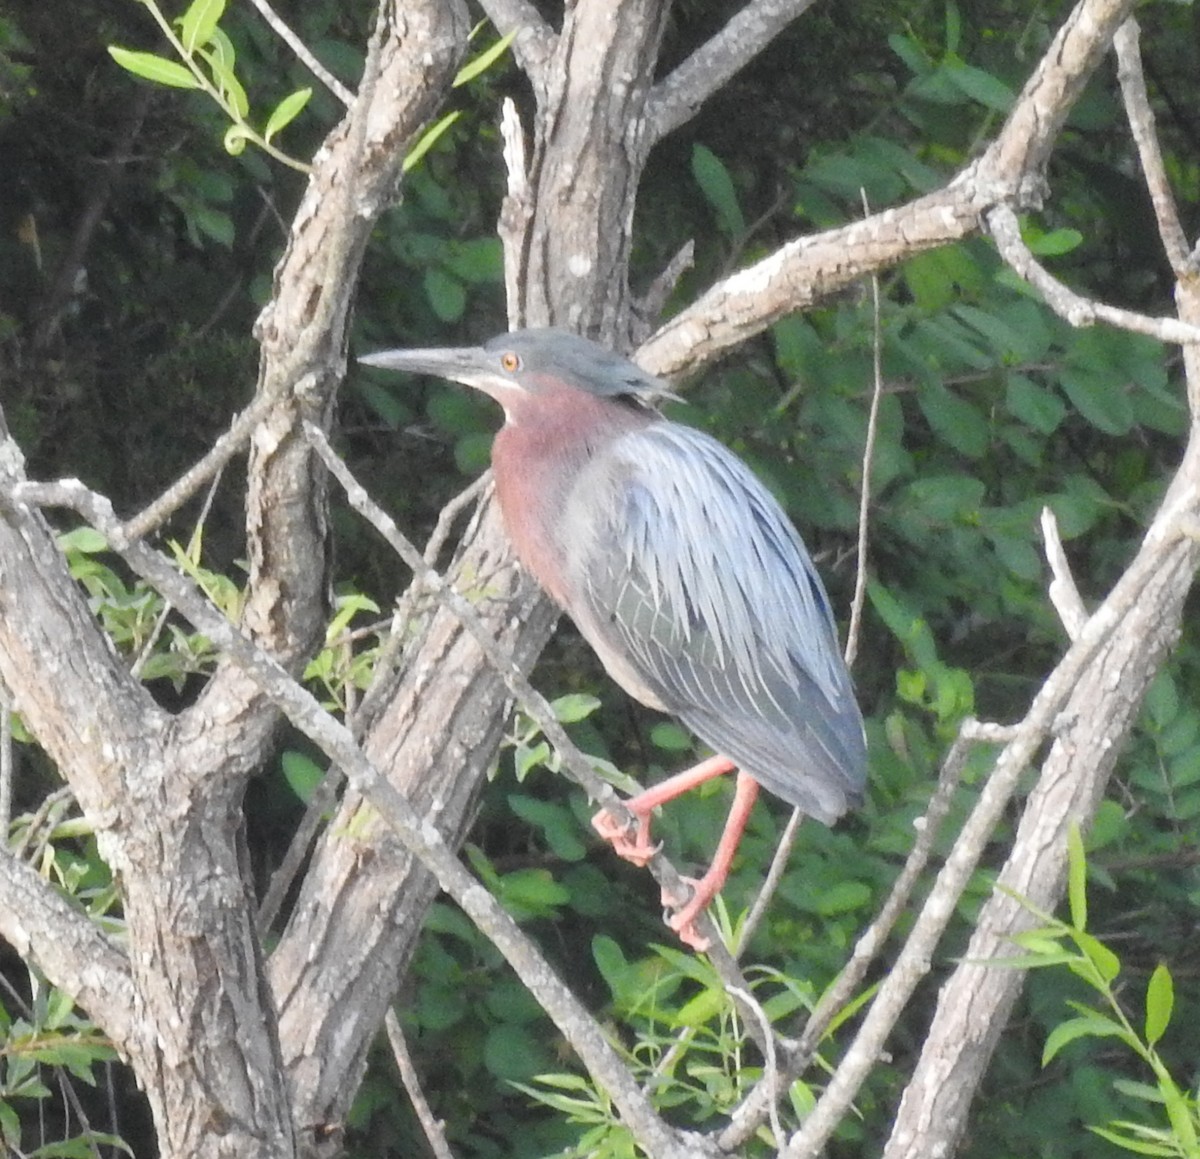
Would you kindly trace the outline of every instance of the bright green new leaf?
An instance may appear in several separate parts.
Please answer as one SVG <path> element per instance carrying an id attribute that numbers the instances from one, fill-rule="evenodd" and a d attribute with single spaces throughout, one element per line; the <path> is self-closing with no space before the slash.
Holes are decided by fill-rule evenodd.
<path id="1" fill-rule="evenodd" d="M 406 173 L 419 163 L 438 140 L 461 115 L 461 111 L 453 111 L 445 115 L 427 129 L 415 146 L 407 154 L 402 164 L 402 171 Z"/>
<path id="2" fill-rule="evenodd" d="M 570 724 L 583 720 L 593 713 L 601 704 L 599 698 L 591 694 L 583 693 L 572 693 L 557 698 L 551 703 L 556 719 L 563 724 Z"/>
<path id="3" fill-rule="evenodd" d="M 1082 837 L 1077 822 L 1072 821 L 1068 831 L 1068 893 L 1071 922 L 1075 929 L 1081 931 L 1086 929 L 1087 922 L 1086 871 L 1086 859 Z"/>
<path id="4" fill-rule="evenodd" d="M 263 132 L 264 141 L 270 142 L 273 136 L 289 124 L 305 107 L 312 95 L 312 87 L 307 87 L 292 93 L 282 99 L 271 114 Z"/>
<path id="5" fill-rule="evenodd" d="M 252 137 L 253 131 L 247 126 L 239 124 L 233 124 L 226 130 L 223 143 L 226 150 L 230 155 L 239 156 L 245 149 L 247 140 Z"/>
<path id="6" fill-rule="evenodd" d="M 509 47 L 520 29 L 514 29 L 475 58 L 462 67 L 452 83 L 452 87 L 459 87 L 466 84 L 485 71 L 500 58 Z"/>
<path id="7" fill-rule="evenodd" d="M 80 527 L 56 536 L 59 549 L 65 552 L 75 551 L 85 554 L 91 554 L 106 551 L 108 547 L 107 541 L 101 533 L 90 527 Z"/>
<path id="8" fill-rule="evenodd" d="M 1152 1046 L 1160 1040 L 1168 1027 L 1173 1012 L 1173 980 L 1169 970 L 1164 963 L 1159 963 L 1152 974 L 1147 987 L 1145 1026 L 1144 1034 L 1147 1043 Z"/>
<path id="9" fill-rule="evenodd" d="M 693 147 L 691 162 L 692 173 L 705 198 L 716 212 L 720 226 L 727 234 L 736 236 L 744 232 L 745 224 L 732 178 L 727 168 L 714 152 L 700 143 Z"/>
<path id="10" fill-rule="evenodd" d="M 1056 1026 L 1047 1038 L 1042 1057 L 1042 1066 L 1048 1065 L 1064 1046 L 1082 1037 L 1123 1037 L 1124 1032 L 1118 1023 L 1100 1015 L 1070 1019 Z"/>
<path id="11" fill-rule="evenodd" d="M 1116 1121 L 1111 1126 L 1118 1129 L 1108 1129 L 1089 1125 L 1088 1130 L 1105 1140 L 1124 1150 L 1137 1154 L 1149 1156 L 1176 1157 L 1181 1153 L 1172 1140 L 1159 1143 L 1146 1141 L 1135 1137 L 1127 1132 L 1138 1124 Z"/>
<path id="12" fill-rule="evenodd" d="M 201 85 L 198 79 L 185 67 L 175 62 L 150 53 L 133 51 L 116 46 L 109 46 L 108 51 L 116 62 L 130 73 L 159 84 L 182 89 L 200 89 Z"/>
<path id="13" fill-rule="evenodd" d="M 281 755 L 281 764 L 286 781 L 298 798 L 307 804 L 325 774 L 324 770 L 306 755 L 289 749 Z"/>
<path id="14" fill-rule="evenodd" d="M 1077 945 L 1087 961 L 1106 985 L 1112 982 L 1120 973 L 1120 960 L 1116 954 L 1091 934 L 1076 929 L 1072 935 Z M 1095 985 L 1084 966 L 1077 968 L 1072 967 L 1074 973 Z"/>
<path id="15" fill-rule="evenodd" d="M 199 47 L 208 43 L 225 9 L 225 0 L 194 0 L 179 22 L 180 30 L 180 39 L 186 52 L 190 55 Z"/>
<path id="16" fill-rule="evenodd" d="M 731 1001 L 726 991 L 719 986 L 713 986 L 706 989 L 685 1004 L 674 1016 L 671 1021 L 677 1027 L 698 1027 L 704 1025 L 729 1007 Z"/>

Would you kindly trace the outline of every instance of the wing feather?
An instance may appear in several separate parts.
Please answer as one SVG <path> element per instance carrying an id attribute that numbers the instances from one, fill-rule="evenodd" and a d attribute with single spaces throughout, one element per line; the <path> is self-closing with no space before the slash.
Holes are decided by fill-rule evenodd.
<path id="1" fill-rule="evenodd" d="M 673 713 L 705 740 L 777 795 L 829 823 L 859 795 L 865 776 L 865 749 L 861 719 L 840 651 L 828 598 L 803 543 L 772 496 L 740 460 L 704 433 L 663 420 L 621 435 L 593 457 L 579 475 L 565 504 L 564 556 L 578 606 L 571 609 L 579 627 L 610 667 L 630 692 Z"/>

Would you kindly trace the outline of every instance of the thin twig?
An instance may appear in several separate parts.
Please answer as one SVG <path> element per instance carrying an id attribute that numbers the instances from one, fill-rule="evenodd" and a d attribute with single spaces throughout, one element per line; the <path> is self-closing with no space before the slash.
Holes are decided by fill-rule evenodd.
<path id="1" fill-rule="evenodd" d="M 1048 588 L 1048 595 L 1070 639 L 1076 639 L 1087 621 L 1087 612 L 1076 586 L 1063 546 L 1054 512 L 1048 505 L 1042 509 L 1040 522 L 1045 545 L 1047 561 L 1052 573 L 1052 579 Z"/>
<path id="2" fill-rule="evenodd" d="M 770 1020 L 759 1002 L 748 990 L 731 990 L 729 994 L 740 999 L 743 1004 L 759 1022 L 768 1046 L 764 1063 L 763 1076 L 759 1085 L 768 1092 L 767 1104 L 769 1119 L 775 1139 L 776 1145 L 781 1145 L 785 1137 L 778 1111 L 778 1098 L 782 1092 L 781 1079 Z"/>
<path id="3" fill-rule="evenodd" d="M 883 390 L 882 353 L 881 302 L 878 276 L 871 277 L 873 305 L 873 391 L 869 409 L 862 461 L 859 509 L 856 576 L 844 657 L 847 667 L 852 668 L 857 655 L 866 590 L 871 490 L 871 471 L 877 434 L 878 414 Z M 743 927 L 737 950 L 739 957 L 760 922 L 781 880 L 795 843 L 797 833 L 804 814 L 797 808 L 792 814 L 773 856 L 768 872 Z M 864 213 L 870 212 L 864 194 Z"/>
<path id="4" fill-rule="evenodd" d="M 502 243 L 507 309 L 507 320 L 511 331 L 524 324 L 523 289 L 527 259 L 525 244 L 532 212 L 532 195 L 529 182 L 523 127 L 514 101 L 506 96 L 502 103 L 501 122 L 502 152 L 507 178 L 507 191 L 501 207 L 498 224 L 498 233 Z"/>
<path id="5" fill-rule="evenodd" d="M 299 37 L 270 6 L 266 0 L 250 0 L 265 21 L 313 75 L 348 109 L 353 102 L 354 94 L 326 69 Z"/>
<path id="6" fill-rule="evenodd" d="M 903 867 L 892 886 L 888 897 L 873 921 L 859 938 L 847 963 L 833 984 L 827 989 L 810 1015 L 800 1036 L 789 1052 L 783 1074 L 785 1085 L 801 1074 L 807 1067 L 834 1017 L 854 996 L 862 984 L 870 965 L 880 952 L 927 865 L 937 835 L 950 807 L 971 743 L 981 739 L 993 739 L 990 734 L 982 734 L 978 722 L 968 720 L 960 728 L 959 735 L 943 761 L 937 785 L 924 814 L 914 822 L 916 838 Z M 729 1124 L 719 1137 L 722 1147 L 733 1151 L 753 1134 L 766 1112 L 774 1091 L 760 1083 L 731 1117 Z"/>
<path id="7" fill-rule="evenodd" d="M 771 864 L 746 918 L 742 925 L 734 952 L 735 958 L 740 958 L 769 907 L 787 866 L 800 824 L 806 815 L 801 809 L 797 808 L 792 811 L 772 858 Z"/>
<path id="8" fill-rule="evenodd" d="M 131 675 L 138 679 L 150 656 L 173 609 L 169 602 L 165 602 L 151 631 L 139 652 L 131 668 Z M 218 469 L 211 482 L 199 515 L 189 538 L 187 553 L 189 557 L 198 547 L 199 537 L 205 524 L 222 477 L 223 467 Z"/>
<path id="9" fill-rule="evenodd" d="M 435 1116 L 424 1094 L 418 1073 L 410 1053 L 405 1035 L 394 1010 L 389 1007 L 385 1016 L 385 1025 L 388 1038 L 403 1084 L 425 1136 L 436 1159 L 455 1159 L 445 1137 L 444 1123 Z"/>
<path id="10" fill-rule="evenodd" d="M 1161 152 L 1154 115 L 1146 86 L 1139 45 L 1139 25 L 1131 16 L 1119 28 L 1112 40 L 1118 63 L 1117 73 L 1127 117 L 1139 156 L 1139 161 L 1156 217 L 1159 235 L 1173 272 L 1179 278 L 1195 273 L 1195 262 L 1189 250 L 1187 235 L 1181 223 Z"/>
<path id="11" fill-rule="evenodd" d="M 985 215 L 988 228 L 1000 254 L 1018 275 L 1039 291 L 1048 306 L 1057 314 L 1075 327 L 1087 327 L 1101 322 L 1132 332 L 1146 335 L 1167 343 L 1182 344 L 1200 342 L 1200 328 L 1171 317 L 1153 317 L 1094 301 L 1077 293 L 1052 276 L 1035 258 L 1022 239 L 1016 213 L 1007 205 L 997 205 Z"/>
<path id="12" fill-rule="evenodd" d="M 13 788 L 15 773 L 14 751 L 12 740 L 11 718 L 13 710 L 13 700 L 4 682 L 0 679 L 0 844 L 7 846 L 12 813 Z"/>
<path id="13" fill-rule="evenodd" d="M 324 820 L 333 809 L 344 780 L 340 769 L 330 765 L 311 795 L 302 818 L 293 835 L 283 859 L 272 875 L 256 916 L 256 930 L 260 938 L 266 938 L 291 888 L 306 860 L 310 847 Z"/>
<path id="14" fill-rule="evenodd" d="M 225 465 L 245 444 L 254 428 L 276 403 L 276 399 L 266 395 L 260 395 L 235 417 L 227 431 L 218 438 L 206 454 L 155 500 L 140 512 L 122 524 L 122 533 L 132 540 L 143 539 L 165 521 L 202 486 L 222 469 Z"/>
<path id="15" fill-rule="evenodd" d="M 422 554 L 425 561 L 430 567 L 435 567 L 455 521 L 463 511 L 479 500 L 490 488 L 492 477 L 490 471 L 486 471 L 475 479 L 444 506 L 439 514 L 435 527 Z"/>
<path id="16" fill-rule="evenodd" d="M 871 496 L 871 476 L 877 432 L 879 408 L 883 390 L 881 304 L 878 275 L 871 275 L 873 310 L 873 390 L 868 415 L 866 435 L 862 459 L 860 497 L 858 519 L 858 544 L 856 576 L 845 653 L 846 666 L 852 668 L 857 655 L 863 610 L 865 605 L 869 535 L 869 519 Z M 868 209 L 864 192 L 864 212 Z"/>
<path id="17" fill-rule="evenodd" d="M 692 1159 L 715 1154 L 709 1142 L 696 1134 L 673 1129 L 661 1120 L 600 1028 L 517 923 L 459 861 L 436 826 L 421 816 L 364 754 L 348 728 L 325 711 L 315 697 L 295 681 L 277 660 L 262 650 L 210 603 L 197 586 L 160 554 L 139 541 L 127 539 L 109 501 L 73 479 L 52 484 L 20 483 L 10 490 L 11 500 L 19 505 L 58 506 L 79 512 L 139 576 L 148 581 L 275 703 L 292 724 L 317 744 L 330 760 L 344 769 L 354 789 L 366 798 L 406 847 L 419 859 L 509 963 L 572 1046 L 597 1083 L 606 1089 L 640 1147 L 660 1159 Z"/>

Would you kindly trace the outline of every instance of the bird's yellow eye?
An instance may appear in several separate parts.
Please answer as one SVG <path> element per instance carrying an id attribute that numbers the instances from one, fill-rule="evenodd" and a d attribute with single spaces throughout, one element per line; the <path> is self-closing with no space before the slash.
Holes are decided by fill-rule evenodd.
<path id="1" fill-rule="evenodd" d="M 522 364 L 519 355 L 512 351 L 507 351 L 500 356 L 500 363 L 503 369 L 510 373 L 514 373 L 519 370 Z"/>

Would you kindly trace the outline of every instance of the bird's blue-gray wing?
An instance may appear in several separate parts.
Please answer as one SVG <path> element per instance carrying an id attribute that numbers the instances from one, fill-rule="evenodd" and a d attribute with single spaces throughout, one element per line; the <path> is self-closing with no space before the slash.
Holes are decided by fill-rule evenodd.
<path id="1" fill-rule="evenodd" d="M 635 695 L 674 714 L 713 747 L 777 795 L 828 824 L 859 797 L 865 777 L 865 751 L 860 714 L 840 652 L 827 596 L 803 543 L 772 496 L 738 458 L 704 433 L 662 420 L 620 436 L 593 456 L 565 499 L 563 552 L 576 602 L 571 614 L 616 678 Z"/>

